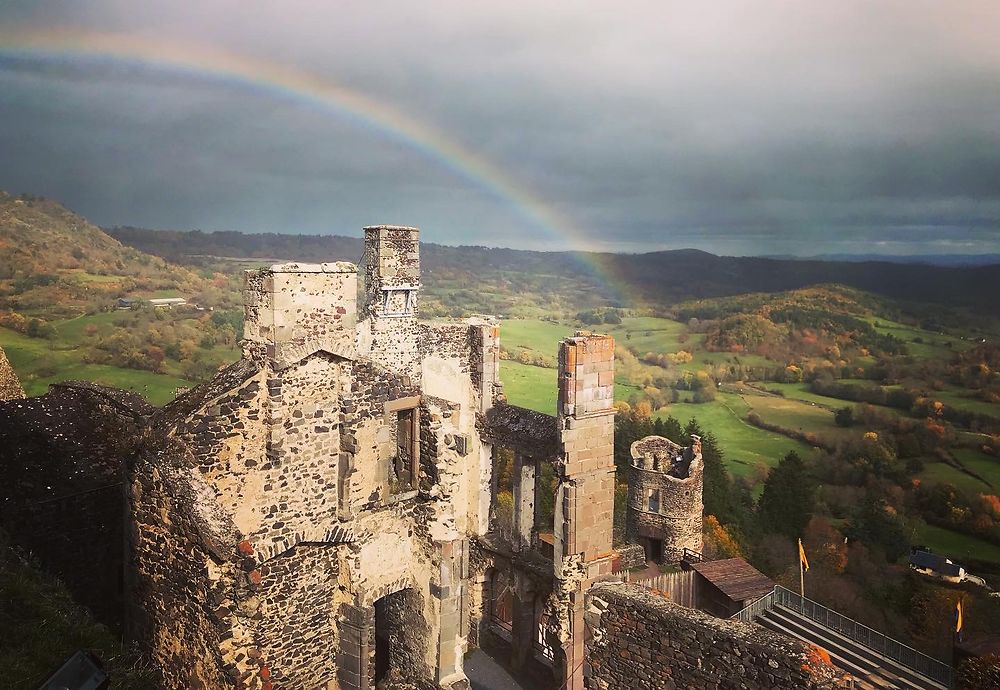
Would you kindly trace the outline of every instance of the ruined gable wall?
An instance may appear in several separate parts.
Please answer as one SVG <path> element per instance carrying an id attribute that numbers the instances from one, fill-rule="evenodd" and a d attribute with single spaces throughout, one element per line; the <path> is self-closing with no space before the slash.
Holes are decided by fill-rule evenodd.
<path id="1" fill-rule="evenodd" d="M 265 363 L 254 374 L 216 397 L 209 396 L 201 406 L 177 423 L 177 431 L 198 458 L 199 467 L 216 492 L 220 505 L 229 511 L 240 530 L 266 555 L 277 555 L 300 541 L 337 540 L 343 531 L 337 520 L 338 465 L 341 447 L 340 431 L 342 391 L 350 374 L 350 362 L 321 351 L 277 372 Z"/>
<path id="2" fill-rule="evenodd" d="M 664 688 L 718 689 L 771 688 L 828 689 L 848 686 L 838 671 L 824 661 L 807 645 L 753 624 L 715 618 L 699 611 L 682 607 L 639 586 L 618 583 L 597 585 L 588 591 L 585 618 L 592 635 L 586 650 L 585 687 L 591 690 L 658 690 Z"/>
<path id="3" fill-rule="evenodd" d="M 0 348 L 0 401 L 24 398 L 25 394 L 21 385 L 3 350 Z"/>
<path id="4" fill-rule="evenodd" d="M 235 587 L 231 587 L 231 578 L 222 576 L 233 567 L 225 562 L 228 541 L 235 543 L 235 529 L 230 525 L 210 521 L 197 505 L 207 497 L 192 488 L 200 479 L 192 458 L 181 443 L 173 440 L 161 440 L 131 467 L 128 495 L 132 524 L 128 535 L 130 608 L 128 617 L 130 637 L 142 643 L 162 673 L 165 687 L 207 690 L 221 690 L 233 687 L 232 665 L 227 666 L 223 644 L 228 635 L 227 615 L 234 606 Z"/>
<path id="5" fill-rule="evenodd" d="M 262 499 L 263 485 L 258 475 L 266 463 L 265 453 L 267 434 L 267 370 L 260 368 L 234 380 L 217 379 L 207 385 L 213 390 L 195 390 L 188 395 L 201 394 L 201 399 L 192 402 L 194 410 L 176 420 L 172 427 L 177 437 L 183 440 L 195 458 L 199 470 L 215 490 L 218 502 L 230 512 L 240 529 L 247 533 L 252 532 L 260 522 L 257 507 Z"/>

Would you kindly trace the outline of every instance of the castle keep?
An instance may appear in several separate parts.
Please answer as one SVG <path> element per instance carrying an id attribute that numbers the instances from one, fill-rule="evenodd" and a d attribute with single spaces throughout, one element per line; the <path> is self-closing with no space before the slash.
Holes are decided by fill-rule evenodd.
<path id="1" fill-rule="evenodd" d="M 673 563 L 680 562 L 686 550 L 698 554 L 702 551 L 703 481 L 703 467 L 700 438 L 693 436 L 691 447 L 683 448 L 664 437 L 650 436 L 633 443 L 631 447 L 632 464 L 629 468 L 626 522 L 626 536 L 629 542 L 642 545 L 648 561 Z"/>

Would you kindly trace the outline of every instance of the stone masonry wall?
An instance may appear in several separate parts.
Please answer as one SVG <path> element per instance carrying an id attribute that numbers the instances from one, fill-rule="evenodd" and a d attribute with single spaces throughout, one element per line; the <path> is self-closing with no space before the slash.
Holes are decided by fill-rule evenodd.
<path id="1" fill-rule="evenodd" d="M 135 453 L 140 436 L 142 406 L 131 408 L 128 396 L 92 384 L 66 383 L 51 386 L 46 395 L 0 402 L 0 466 L 5 471 L 0 486 L 0 523 L 15 544 L 37 557 L 43 566 L 64 582 L 77 602 L 88 607 L 101 621 L 117 631 L 123 623 L 123 555 L 124 493 L 122 484 L 126 460 Z"/>
<path id="2" fill-rule="evenodd" d="M 142 643 L 161 673 L 165 687 L 198 690 L 222 690 L 239 686 L 235 667 L 226 668 L 221 644 L 227 635 L 226 619 L 237 606 L 228 594 L 229 587 L 220 587 L 220 573 L 228 569 L 221 548 L 213 548 L 210 528 L 199 519 L 195 496 L 184 487 L 193 470 L 193 460 L 179 442 L 164 442 L 159 448 L 141 457 L 132 469 L 128 492 L 132 523 L 128 537 L 129 551 L 129 586 L 131 607 L 128 617 L 129 637 Z"/>
<path id="3" fill-rule="evenodd" d="M 696 690 L 780 688 L 813 690 L 850 687 L 842 674 L 822 658 L 817 648 L 770 631 L 755 624 L 719 619 L 699 611 L 682 607 L 637 585 L 616 583 L 596 585 L 588 591 L 585 617 L 591 636 L 586 652 L 585 687 L 589 690 Z"/>
<path id="4" fill-rule="evenodd" d="M 319 688 L 336 678 L 336 652 L 338 643 L 336 619 L 339 566 L 337 546 L 324 544 L 300 544 L 294 548 L 260 565 L 259 617 L 254 629 L 253 639 L 256 644 L 250 653 L 267 660 L 271 673 L 271 680 L 276 688 Z"/>
<path id="5" fill-rule="evenodd" d="M 16 375 L 3 350 L 0 348 L 0 401 L 18 399 L 25 397 L 24 391 Z"/>
<path id="6" fill-rule="evenodd" d="M 633 461 L 629 469 L 626 523 L 626 539 L 635 544 L 643 536 L 663 541 L 663 562 L 676 562 L 681 560 L 684 548 L 701 553 L 703 544 L 702 526 L 703 520 L 703 464 L 697 440 L 691 447 L 683 448 L 663 437 L 649 436 L 632 444 Z M 655 503 L 651 505 L 650 495 L 655 495 Z"/>
<path id="7" fill-rule="evenodd" d="M 268 356 L 280 368 L 294 363 L 319 349 L 348 358 L 353 356 L 357 298 L 357 269 L 355 265 L 345 262 L 318 264 L 280 264 L 263 270 L 246 272 L 244 288 L 244 337 L 247 344 L 258 344 L 264 346 Z"/>

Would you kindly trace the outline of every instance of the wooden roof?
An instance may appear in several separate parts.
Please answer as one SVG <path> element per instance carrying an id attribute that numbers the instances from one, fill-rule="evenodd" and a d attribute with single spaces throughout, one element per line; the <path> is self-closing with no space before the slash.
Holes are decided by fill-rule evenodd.
<path id="1" fill-rule="evenodd" d="M 691 564 L 691 568 L 710 582 L 732 601 L 741 602 L 763 596 L 772 590 L 776 583 L 741 558 L 731 558 L 722 560 L 702 562 Z"/>

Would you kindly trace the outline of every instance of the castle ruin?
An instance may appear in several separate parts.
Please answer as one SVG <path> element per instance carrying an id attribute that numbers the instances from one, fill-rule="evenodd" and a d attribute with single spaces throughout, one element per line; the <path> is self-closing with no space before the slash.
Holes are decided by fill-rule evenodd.
<path id="1" fill-rule="evenodd" d="M 613 339 L 584 333 L 560 343 L 559 413 L 551 417 L 506 404 L 500 396 L 498 326 L 480 318 L 452 324 L 417 321 L 420 286 L 419 233 L 414 227 L 366 227 L 362 268 L 346 263 L 278 265 L 246 274 L 243 358 L 208 383 L 158 410 L 151 424 L 163 436 L 156 450 L 135 462 L 128 489 L 135 525 L 129 542 L 136 604 L 134 633 L 153 640 L 153 654 L 176 687 L 338 687 L 344 690 L 389 686 L 466 687 L 462 654 L 492 626 L 507 634 L 515 666 L 546 661 L 573 688 L 582 688 L 583 595 L 590 584 L 611 575 L 613 494 Z M 514 531 L 506 538 L 495 529 L 492 445 L 507 444 L 516 454 Z M 553 463 L 558 476 L 554 519 L 544 555 L 535 518 L 535 477 L 539 463 Z M 505 612 L 498 609 L 499 582 L 509 583 L 513 601 Z"/>
<path id="2" fill-rule="evenodd" d="M 363 263 L 284 264 L 246 273 L 243 357 L 208 381 L 155 411 L 126 393 L 89 384 L 65 383 L 36 398 L 0 404 L 0 444 L 11 467 L 23 469 L 6 490 L 4 517 L 18 542 L 32 545 L 79 597 L 143 646 L 171 690 L 469 688 L 464 655 L 475 646 L 488 649 L 540 688 L 723 687 L 743 673 L 769 687 L 840 688 L 832 669 L 815 665 L 807 647 L 745 623 L 717 620 L 651 595 L 614 574 L 614 339 L 583 331 L 558 343 L 558 405 L 553 416 L 507 404 L 499 380 L 499 327 L 486 318 L 444 323 L 417 321 L 420 283 L 419 230 L 407 227 L 366 227 Z M 686 450 L 656 436 L 634 443 L 629 530 L 640 539 L 661 539 L 664 558 L 700 546 L 702 465 L 698 441 Z M 500 514 L 497 456 L 511 456 L 511 514 Z M 651 490 L 660 490 L 660 510 L 648 510 Z"/>
<path id="3" fill-rule="evenodd" d="M 681 561 L 686 551 L 700 554 L 702 550 L 703 493 L 704 473 L 700 438 L 692 435 L 692 445 L 684 448 L 666 438 L 658 436 L 650 436 L 632 443 L 631 450 L 632 462 L 629 468 L 626 522 L 626 538 L 631 543 L 642 545 L 647 560 L 659 563 L 675 563 Z"/>

